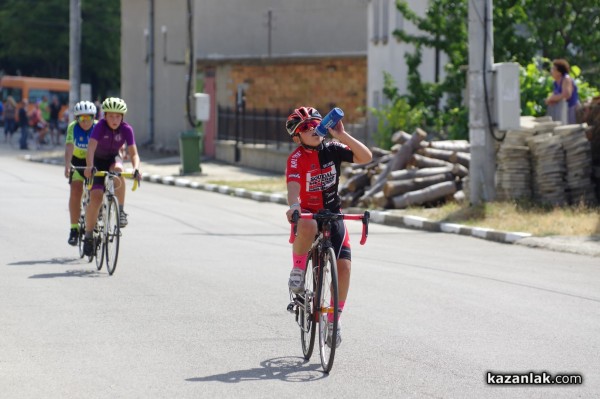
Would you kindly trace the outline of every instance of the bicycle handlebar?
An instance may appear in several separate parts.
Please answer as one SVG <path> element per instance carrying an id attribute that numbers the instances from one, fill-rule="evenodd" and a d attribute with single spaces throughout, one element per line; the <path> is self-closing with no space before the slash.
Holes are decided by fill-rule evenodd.
<path id="1" fill-rule="evenodd" d="M 99 177 L 103 177 L 107 175 L 118 176 L 129 178 L 133 178 L 134 182 L 132 189 L 134 192 L 141 184 L 141 180 L 139 177 L 139 171 L 135 170 L 133 173 L 129 172 L 105 171 L 98 171 L 95 167 L 92 170 L 94 177 L 98 176 Z M 72 165 L 71 168 L 72 171 L 76 170 L 80 171 L 84 171 L 87 167 L 78 167 Z M 85 179 L 88 180 L 87 185 L 90 189 L 92 184 L 92 179 Z M 72 180 L 72 172 L 69 178 L 69 185 Z"/>
<path id="2" fill-rule="evenodd" d="M 141 185 L 141 181 L 138 177 L 140 173 L 136 171 L 135 173 L 128 172 L 104 171 L 95 171 L 94 176 L 103 177 L 107 175 L 118 176 L 122 177 L 131 178 L 134 180 L 132 191 L 134 191 Z"/>
<path id="3" fill-rule="evenodd" d="M 367 210 L 362 214 L 349 214 L 335 213 L 328 211 L 322 210 L 317 213 L 304 213 L 300 214 L 298 210 L 295 210 L 292 215 L 292 223 L 289 243 L 293 243 L 297 234 L 297 225 L 299 219 L 313 219 L 319 221 L 333 221 L 342 219 L 347 220 L 362 220 L 362 234 L 360 242 L 360 245 L 365 245 L 368 235 L 368 226 L 370 218 L 370 214 Z"/>

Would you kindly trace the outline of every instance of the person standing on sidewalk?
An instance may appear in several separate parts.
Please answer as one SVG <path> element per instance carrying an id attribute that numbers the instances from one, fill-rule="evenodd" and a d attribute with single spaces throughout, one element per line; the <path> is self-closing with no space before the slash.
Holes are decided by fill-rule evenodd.
<path id="1" fill-rule="evenodd" d="M 18 111 L 19 125 L 21 129 L 20 146 L 20 150 L 29 150 L 27 143 L 29 131 L 29 121 L 27 112 L 28 104 L 28 100 L 23 98 L 21 106 Z"/>
<path id="2" fill-rule="evenodd" d="M 13 134 L 16 130 L 16 124 L 17 104 L 12 96 L 8 96 L 4 108 L 3 114 L 4 126 L 5 138 L 5 142 L 10 142 Z"/>
<path id="3" fill-rule="evenodd" d="M 94 119 L 96 112 L 96 108 L 94 104 L 88 101 L 80 101 L 74 106 L 73 113 L 76 119 L 71 122 L 67 128 L 67 132 L 65 142 L 65 177 L 70 179 L 69 214 L 70 212 L 70 231 L 68 241 L 71 246 L 76 246 L 78 242 L 79 230 L 80 207 L 83 190 L 84 179 L 82 170 L 72 170 L 71 166 L 81 168 L 85 168 L 88 143 L 92 130 L 96 123 Z"/>
<path id="4" fill-rule="evenodd" d="M 58 124 L 59 116 L 61 105 L 57 96 L 54 95 L 51 102 L 49 106 L 49 129 L 51 137 L 52 143 L 54 145 L 60 145 L 60 132 Z"/>
<path id="5" fill-rule="evenodd" d="M 552 64 L 551 71 L 551 75 L 554 81 L 553 84 L 553 92 L 545 101 L 547 105 L 555 105 L 562 100 L 565 100 L 567 104 L 567 124 L 573 124 L 577 123 L 576 116 L 577 109 L 580 105 L 578 90 L 578 88 L 573 78 L 569 75 L 570 69 L 569 63 L 564 59 L 555 59 Z"/>

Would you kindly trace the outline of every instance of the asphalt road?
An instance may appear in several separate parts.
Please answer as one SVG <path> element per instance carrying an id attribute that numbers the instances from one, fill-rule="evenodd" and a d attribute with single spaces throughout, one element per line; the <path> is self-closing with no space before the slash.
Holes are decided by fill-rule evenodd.
<path id="1" fill-rule="evenodd" d="M 198 190 L 144 183 L 139 191 L 126 193 L 130 223 L 123 235 L 118 267 L 113 277 L 78 258 L 76 249 L 68 246 L 67 186 L 61 167 L 17 161 L 14 157 L 0 157 L 0 395 L 4 398 L 151 398 L 245 397 L 276 398 L 297 396 L 361 398 L 415 397 L 458 398 L 588 398 L 600 396 L 600 289 L 600 269 L 596 258 L 502 244 L 457 235 L 437 234 L 373 224 L 366 247 L 358 245 L 360 223 L 350 223 L 354 264 L 351 290 L 343 318 L 343 342 L 330 375 L 322 374 L 317 353 L 308 363 L 302 360 L 298 328 L 287 310 L 287 281 L 292 256 L 283 205 L 259 202 Z M 584 378 L 581 385 L 488 386 L 486 372 L 511 373 L 579 374 Z"/>

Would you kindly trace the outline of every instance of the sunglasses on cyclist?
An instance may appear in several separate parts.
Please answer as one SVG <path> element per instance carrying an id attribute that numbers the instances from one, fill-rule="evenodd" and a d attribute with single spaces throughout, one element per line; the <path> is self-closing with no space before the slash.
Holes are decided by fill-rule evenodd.
<path id="1" fill-rule="evenodd" d="M 94 118 L 90 115 L 80 115 L 76 118 L 78 118 L 78 121 L 83 122 L 90 121 Z"/>
<path id="2" fill-rule="evenodd" d="M 320 122 L 316 120 L 310 120 L 302 123 L 297 127 L 295 132 L 299 134 L 302 134 L 314 129 L 318 126 Z"/>

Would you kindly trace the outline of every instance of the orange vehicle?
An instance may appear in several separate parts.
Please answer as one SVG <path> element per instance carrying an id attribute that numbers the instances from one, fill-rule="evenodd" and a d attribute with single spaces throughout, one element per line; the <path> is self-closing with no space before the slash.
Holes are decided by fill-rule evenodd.
<path id="1" fill-rule="evenodd" d="M 45 78 L 18 76 L 5 76 L 0 77 L 0 101 L 5 102 L 8 96 L 12 96 L 19 105 L 24 98 L 29 100 L 30 105 L 40 101 L 44 95 L 50 102 L 55 95 L 57 96 L 61 105 L 61 110 L 58 118 L 62 120 L 64 112 L 68 108 L 70 85 L 70 81 L 65 79 Z"/>

